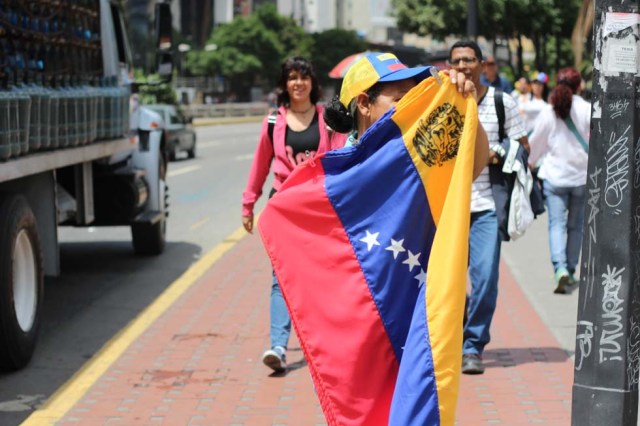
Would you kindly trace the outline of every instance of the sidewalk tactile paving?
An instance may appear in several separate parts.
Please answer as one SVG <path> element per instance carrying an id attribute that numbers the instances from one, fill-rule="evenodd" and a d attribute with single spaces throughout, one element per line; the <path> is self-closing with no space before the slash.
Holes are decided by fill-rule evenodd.
<path id="1" fill-rule="evenodd" d="M 222 425 L 226 426 L 269 425 L 326 425 L 296 335 L 292 334 L 288 355 L 290 368 L 286 375 L 271 374 L 261 362 L 261 354 L 269 345 L 269 301 L 271 268 L 257 235 L 243 239 L 220 259 L 209 271 L 142 334 L 67 413 L 56 425 Z M 485 351 L 486 373 L 479 376 L 462 376 L 456 424 L 461 426 L 489 424 L 514 425 L 540 423 L 547 425 L 569 425 L 573 364 L 528 302 L 503 262 L 501 269 L 498 307 L 492 328 L 492 341 Z"/>

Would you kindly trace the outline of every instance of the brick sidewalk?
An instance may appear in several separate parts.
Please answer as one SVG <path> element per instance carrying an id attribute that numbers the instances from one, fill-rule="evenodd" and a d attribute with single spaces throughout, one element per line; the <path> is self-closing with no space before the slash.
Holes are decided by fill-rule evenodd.
<path id="1" fill-rule="evenodd" d="M 269 344 L 268 332 L 270 267 L 258 235 L 242 240 L 207 272 L 204 276 L 133 344 L 124 353 L 56 425 L 318 425 L 325 424 L 299 344 L 293 335 L 288 356 L 291 369 L 285 376 L 271 375 L 259 358 Z M 488 369 L 483 376 L 463 376 L 458 414 L 458 425 L 543 423 L 547 425 L 569 425 L 572 363 L 533 310 L 503 264 L 499 305 L 494 321 L 491 345 L 484 354 Z"/>
<path id="2" fill-rule="evenodd" d="M 571 392 L 573 377 L 573 361 L 560 346 L 529 302 L 515 281 L 505 263 L 501 262 L 498 306 L 494 316 L 491 331 L 491 342 L 485 350 L 483 357 L 487 368 L 485 374 L 476 376 L 462 375 L 457 414 L 457 424 L 461 426 L 491 424 L 518 425 L 536 423 L 551 426 L 570 425 L 571 403 Z"/>

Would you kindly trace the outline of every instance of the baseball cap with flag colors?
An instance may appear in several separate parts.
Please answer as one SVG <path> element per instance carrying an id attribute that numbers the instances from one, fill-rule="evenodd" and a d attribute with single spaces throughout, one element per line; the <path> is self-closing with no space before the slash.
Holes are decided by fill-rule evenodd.
<path id="1" fill-rule="evenodd" d="M 430 66 L 409 68 L 404 64 L 392 53 L 371 52 L 360 59 L 350 67 L 345 76 L 341 87 L 340 96 L 340 102 L 347 108 L 354 97 L 370 88 L 378 82 L 390 82 L 403 80 L 411 78 L 415 79 L 417 83 L 421 81 L 430 75 Z"/>

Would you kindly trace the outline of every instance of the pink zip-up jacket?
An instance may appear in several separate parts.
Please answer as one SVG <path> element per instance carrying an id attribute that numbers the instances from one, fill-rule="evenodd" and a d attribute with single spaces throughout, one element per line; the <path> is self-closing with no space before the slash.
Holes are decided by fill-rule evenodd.
<path id="1" fill-rule="evenodd" d="M 296 166 L 291 160 L 285 148 L 286 122 L 286 110 L 285 106 L 279 106 L 273 131 L 273 144 L 268 133 L 268 116 L 263 120 L 258 143 L 250 171 L 248 181 L 242 199 L 242 216 L 249 216 L 253 214 L 254 204 L 262 194 L 262 189 L 270 170 L 272 160 L 274 177 L 273 187 L 277 191 Z M 325 124 L 323 117 L 323 105 L 316 104 L 316 110 L 318 114 L 318 127 L 320 135 L 318 150 L 312 155 L 343 147 L 346 140 L 347 135 L 330 131 Z"/>

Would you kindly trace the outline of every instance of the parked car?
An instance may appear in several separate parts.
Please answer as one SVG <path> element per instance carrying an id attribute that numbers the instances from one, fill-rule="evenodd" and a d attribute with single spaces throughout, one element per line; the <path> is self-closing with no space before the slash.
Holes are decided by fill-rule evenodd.
<path id="1" fill-rule="evenodd" d="M 144 105 L 144 106 L 160 114 L 165 123 L 166 133 L 167 148 L 170 160 L 175 160 L 179 151 L 186 151 L 189 158 L 195 158 L 196 152 L 196 135 L 189 120 L 186 119 L 176 106 L 167 104 Z"/>

